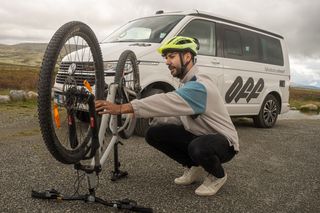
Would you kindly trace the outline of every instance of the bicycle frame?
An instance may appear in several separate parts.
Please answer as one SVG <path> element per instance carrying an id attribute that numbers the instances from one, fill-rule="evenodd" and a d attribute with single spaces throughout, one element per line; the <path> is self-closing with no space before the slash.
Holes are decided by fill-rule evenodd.
<path id="1" fill-rule="evenodd" d="M 134 114 L 128 114 L 124 123 L 121 127 L 118 127 L 118 115 L 103 114 L 101 120 L 98 136 L 99 140 L 99 147 L 96 152 L 90 163 L 90 167 L 93 168 L 88 170 L 91 171 L 95 168 L 100 168 L 102 171 L 102 167 L 105 163 L 110 154 L 115 144 L 119 141 L 119 137 L 118 133 L 126 127 L 132 118 Z M 97 187 L 97 177 L 98 173 L 86 172 L 88 180 L 88 185 L 91 190 Z M 114 83 L 109 85 L 108 95 L 106 100 L 112 102 L 115 100 L 115 95 L 119 85 Z M 111 140 L 107 146 L 104 145 L 105 140 L 104 140 L 108 127 L 110 128 L 112 136 Z M 136 95 L 135 91 L 127 90 L 125 92 Z M 89 144 L 93 143 L 91 138 Z"/>
<path id="2" fill-rule="evenodd" d="M 122 127 L 118 128 L 117 123 L 118 120 L 117 115 L 103 114 L 100 126 L 99 133 L 99 138 L 100 148 L 105 146 L 104 145 L 103 143 L 105 135 L 109 124 L 110 129 L 112 133 L 112 138 L 108 146 L 104 149 L 99 149 L 96 155 L 98 155 L 99 163 L 101 165 L 103 165 L 106 161 L 114 145 L 118 140 L 119 136 L 118 135 L 119 132 L 124 129 L 129 122 L 130 120 L 133 116 L 133 114 L 128 114 L 124 123 Z M 116 90 L 118 89 L 118 85 L 116 84 L 111 84 L 109 88 L 108 96 L 106 100 L 112 102 L 115 98 Z M 98 159 L 96 158 L 92 161 L 91 165 L 95 165 L 95 159 Z"/>

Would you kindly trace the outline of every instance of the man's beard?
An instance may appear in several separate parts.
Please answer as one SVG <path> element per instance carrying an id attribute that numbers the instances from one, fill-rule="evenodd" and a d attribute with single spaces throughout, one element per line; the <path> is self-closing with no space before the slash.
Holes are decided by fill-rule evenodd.
<path id="1" fill-rule="evenodd" d="M 181 77 L 182 72 L 181 69 L 182 68 L 178 68 L 174 66 L 168 65 L 168 69 L 170 70 L 172 76 L 180 79 Z M 175 69 L 175 71 L 171 71 L 174 69 Z"/>

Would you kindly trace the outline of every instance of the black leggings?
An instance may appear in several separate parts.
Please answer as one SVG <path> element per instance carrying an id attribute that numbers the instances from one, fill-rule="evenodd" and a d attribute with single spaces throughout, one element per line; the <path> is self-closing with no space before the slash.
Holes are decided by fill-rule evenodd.
<path id="1" fill-rule="evenodd" d="M 150 127 L 146 134 L 146 142 L 182 165 L 190 168 L 192 166 L 201 166 L 208 172 L 218 178 L 221 178 L 225 176 L 224 170 L 221 164 L 227 162 L 233 158 L 236 152 L 234 151 L 233 146 L 230 146 L 228 141 L 222 134 L 212 134 L 200 136 L 197 136 L 185 130 L 183 126 L 170 125 Z"/>

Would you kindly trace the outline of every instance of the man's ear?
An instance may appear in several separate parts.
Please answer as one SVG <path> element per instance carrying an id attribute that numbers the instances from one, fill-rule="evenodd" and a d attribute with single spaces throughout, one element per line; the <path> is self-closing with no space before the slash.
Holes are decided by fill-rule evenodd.
<path id="1" fill-rule="evenodd" d="M 190 52 L 186 52 L 184 55 L 184 57 L 185 61 L 189 61 L 192 60 L 192 54 Z"/>

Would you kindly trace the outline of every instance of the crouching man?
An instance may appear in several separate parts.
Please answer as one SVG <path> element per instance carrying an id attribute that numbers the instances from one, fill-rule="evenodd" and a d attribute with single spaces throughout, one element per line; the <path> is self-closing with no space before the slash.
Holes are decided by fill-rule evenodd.
<path id="1" fill-rule="evenodd" d="M 204 182 L 195 191 L 196 194 L 202 196 L 209 196 L 213 195 L 223 186 L 227 179 L 227 175 L 222 166 L 222 164 L 231 160 L 239 150 L 238 136 L 235 128 L 231 120 L 218 89 L 209 77 L 199 72 L 195 63 L 195 59 L 199 46 L 198 40 L 187 37 L 177 36 L 164 43 L 158 50 L 160 54 L 164 57 L 172 76 L 180 79 L 182 86 L 178 89 L 174 91 L 166 93 L 158 94 L 128 103 L 120 106 L 103 100 L 96 100 L 96 109 L 101 113 L 119 114 L 122 113 L 134 113 L 136 117 L 145 118 L 155 117 L 153 121 L 154 125 L 147 131 L 145 138 L 148 144 L 167 155 L 167 156 L 184 166 L 185 170 L 182 176 L 175 179 L 174 182 L 179 185 L 188 185 L 204 177 Z"/>

